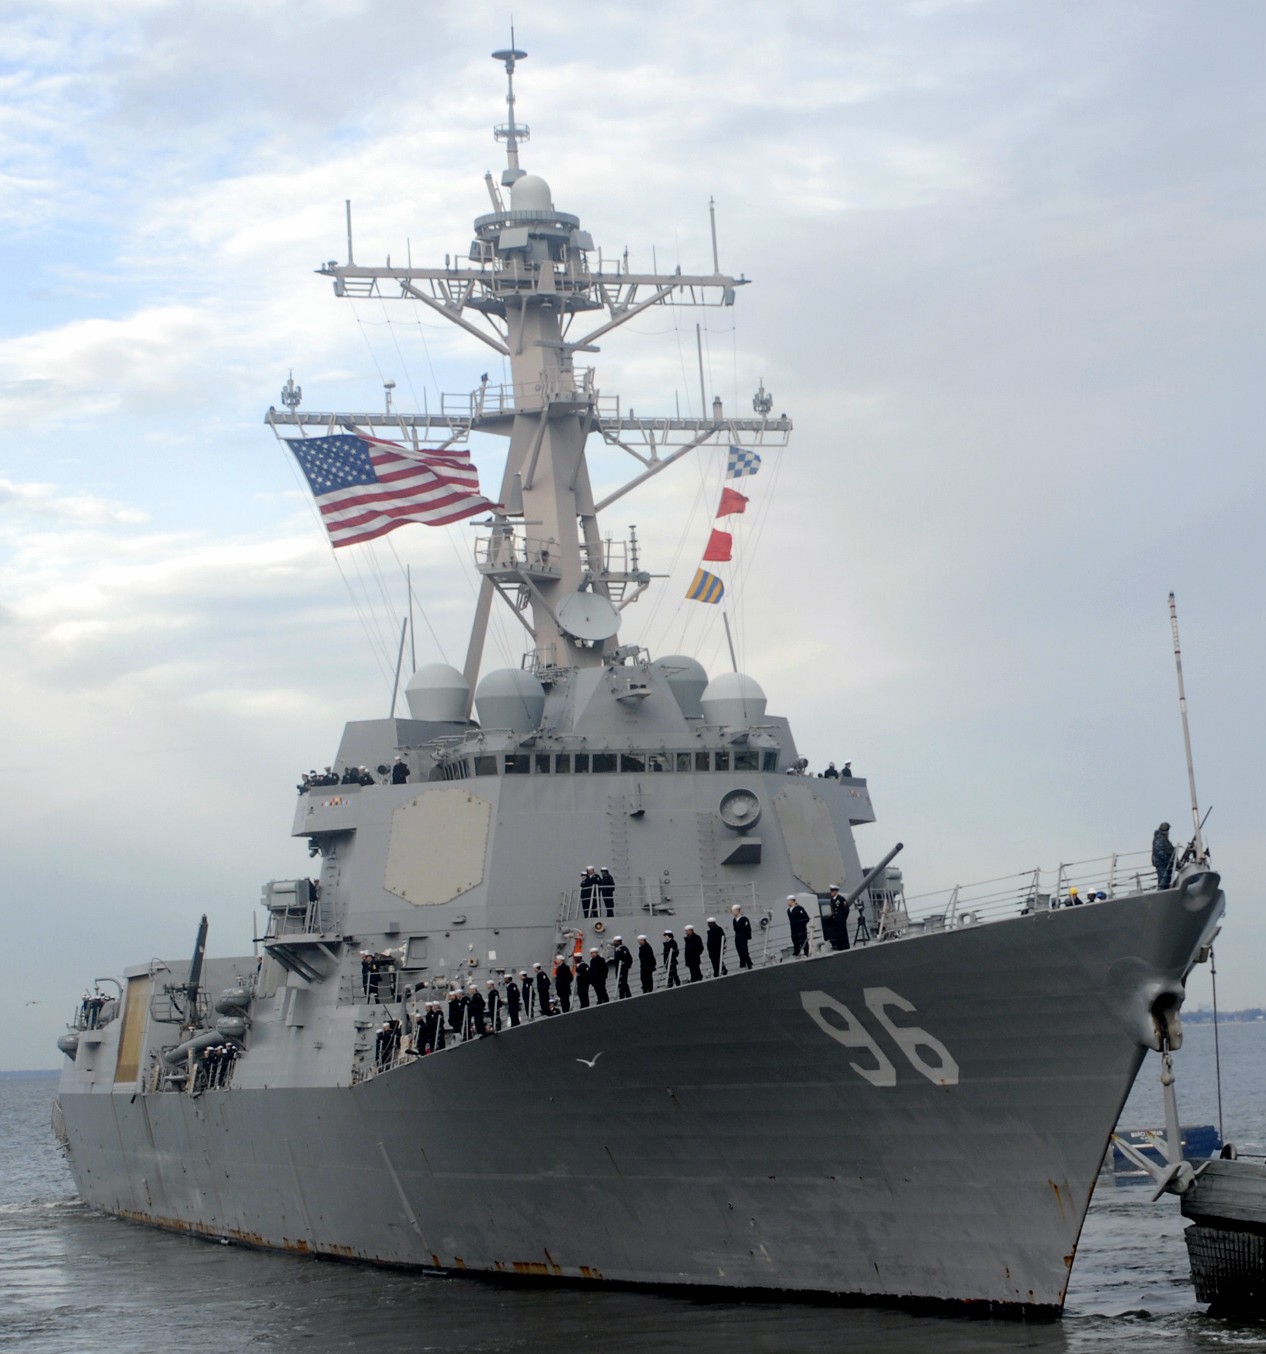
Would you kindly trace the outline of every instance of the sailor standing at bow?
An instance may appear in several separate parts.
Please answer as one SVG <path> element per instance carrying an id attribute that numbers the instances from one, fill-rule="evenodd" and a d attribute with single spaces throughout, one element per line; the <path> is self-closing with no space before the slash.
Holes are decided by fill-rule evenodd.
<path id="1" fill-rule="evenodd" d="M 518 1027 L 520 1023 L 521 992 L 512 974 L 507 973 L 503 980 L 505 987 L 505 1001 L 510 1028 Z"/>
<path id="2" fill-rule="evenodd" d="M 1170 886 L 1172 875 L 1175 848 L 1169 837 L 1170 824 L 1162 821 L 1153 836 L 1152 847 L 1152 863 L 1157 875 L 1157 888 L 1163 890 Z"/>
<path id="3" fill-rule="evenodd" d="M 673 987 L 680 986 L 680 979 L 678 969 L 678 965 L 680 950 L 672 930 L 665 930 L 663 934 L 662 961 L 666 971 L 666 987 Z"/>
<path id="4" fill-rule="evenodd" d="M 852 905 L 840 893 L 840 886 L 832 884 L 826 901 L 828 901 L 833 933 L 831 943 L 833 950 L 847 950 L 850 946 L 848 934 L 848 921 Z M 823 901 L 819 894 L 819 902 Z"/>
<path id="5" fill-rule="evenodd" d="M 547 1016 L 555 1014 L 551 998 L 551 989 L 550 978 L 538 961 L 533 965 L 534 971 L 534 979 L 536 987 L 538 1015 Z"/>
<path id="6" fill-rule="evenodd" d="M 752 969 L 753 965 L 749 950 L 752 933 L 751 921 L 742 914 L 742 908 L 738 903 L 731 906 L 733 920 L 732 924 L 736 949 L 741 969 Z"/>
<path id="7" fill-rule="evenodd" d="M 598 891 L 600 883 L 599 877 L 593 866 L 587 866 L 582 873 L 579 890 L 582 914 L 586 918 L 598 915 Z"/>
<path id="8" fill-rule="evenodd" d="M 632 996 L 629 978 L 633 960 L 631 951 L 618 935 L 614 940 L 613 960 L 617 968 L 617 995 L 619 999 L 624 999 Z"/>
<path id="9" fill-rule="evenodd" d="M 656 960 L 653 948 L 645 935 L 638 935 L 638 954 L 641 990 L 643 994 L 650 993 L 654 986 L 654 974 L 656 967 Z"/>
<path id="10" fill-rule="evenodd" d="M 807 958 L 809 954 L 808 934 L 809 916 L 806 910 L 798 901 L 795 895 L 787 895 L 787 910 L 793 948 L 793 957 L 803 953 Z"/>
<path id="11" fill-rule="evenodd" d="M 571 1008 L 571 997 L 573 981 L 573 976 L 566 955 L 561 955 L 558 960 L 554 978 L 555 991 L 558 999 L 558 1006 L 562 1013 L 569 1013 Z"/>
<path id="12" fill-rule="evenodd" d="M 598 889 L 606 916 L 611 918 L 614 914 L 614 903 L 616 882 L 609 868 L 604 865 L 598 877 Z"/>
<path id="13" fill-rule="evenodd" d="M 695 983 L 702 980 L 702 972 L 701 965 L 704 946 L 702 938 L 696 934 L 693 925 L 685 924 L 683 932 L 683 956 L 690 982 Z"/>
<path id="14" fill-rule="evenodd" d="M 714 977 L 719 977 L 724 970 L 722 955 L 726 938 L 724 933 L 714 917 L 709 917 L 707 921 L 706 946 Z"/>
<path id="15" fill-rule="evenodd" d="M 609 1000 L 607 989 L 608 964 L 598 948 L 594 947 L 590 949 L 589 968 L 589 977 L 595 1000 L 597 1004 L 606 1004 Z"/>

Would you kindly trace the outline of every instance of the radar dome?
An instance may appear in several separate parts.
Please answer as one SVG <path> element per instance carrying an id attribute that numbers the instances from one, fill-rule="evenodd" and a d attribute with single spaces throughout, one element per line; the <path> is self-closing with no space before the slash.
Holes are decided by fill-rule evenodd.
<path id="1" fill-rule="evenodd" d="M 508 729 L 516 733 L 530 733 L 539 727 L 544 708 L 545 692 L 540 682 L 529 673 L 518 669 L 504 669 L 490 672 L 480 682 L 476 690 L 476 704 L 481 725 L 486 729 Z"/>
<path id="2" fill-rule="evenodd" d="M 764 718 L 766 707 L 766 696 L 756 681 L 744 673 L 723 673 L 710 681 L 699 700 L 706 724 L 727 727 L 752 727 Z"/>
<path id="3" fill-rule="evenodd" d="M 684 716 L 697 719 L 702 714 L 700 699 L 708 685 L 708 675 L 701 663 L 693 657 L 678 655 L 668 655 L 653 662 L 652 671 L 666 682 Z"/>
<path id="4" fill-rule="evenodd" d="M 551 191 L 547 181 L 537 175 L 525 174 L 516 180 L 511 188 L 511 212 L 520 211 L 536 211 L 550 213 L 554 211 Z"/>
<path id="5" fill-rule="evenodd" d="M 406 697 L 411 715 L 414 719 L 432 722 L 465 722 L 467 718 L 467 703 L 470 687 L 463 674 L 451 666 L 441 663 L 421 666 L 410 679 L 406 687 Z"/>

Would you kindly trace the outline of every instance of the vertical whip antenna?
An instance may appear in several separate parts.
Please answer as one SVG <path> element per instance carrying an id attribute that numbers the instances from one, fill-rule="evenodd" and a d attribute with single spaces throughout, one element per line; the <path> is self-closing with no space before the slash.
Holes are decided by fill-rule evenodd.
<path id="1" fill-rule="evenodd" d="M 506 142 L 507 158 L 507 168 L 502 172 L 501 181 L 504 186 L 510 186 L 526 172 L 519 167 L 518 150 L 519 142 L 530 140 L 530 129 L 525 125 L 515 124 L 515 98 L 513 86 L 513 74 L 517 62 L 526 58 L 528 54 L 514 46 L 514 30 L 511 26 L 511 47 L 495 51 L 492 55 L 493 59 L 504 63 L 507 76 L 507 123 L 494 128 L 494 139 Z"/>
<path id="2" fill-rule="evenodd" d="M 1178 688 L 1181 719 L 1184 739 L 1194 832 L 1193 842 L 1197 860 L 1204 860 L 1205 853 L 1195 780 L 1187 707 L 1184 684 L 1175 597 L 1171 591 L 1168 598 Z"/>

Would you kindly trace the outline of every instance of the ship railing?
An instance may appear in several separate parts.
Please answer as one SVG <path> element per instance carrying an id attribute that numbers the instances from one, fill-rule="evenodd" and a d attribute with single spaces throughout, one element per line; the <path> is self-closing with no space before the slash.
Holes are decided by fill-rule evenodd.
<path id="1" fill-rule="evenodd" d="M 569 670 L 559 663 L 557 645 L 552 644 L 530 651 L 524 654 L 521 660 L 521 667 L 536 676 L 543 682 L 554 682 L 564 679 Z"/>
<path id="2" fill-rule="evenodd" d="M 476 537 L 475 560 L 477 569 L 482 573 L 497 576 L 557 577 L 561 575 L 562 550 L 553 538 L 530 537 L 510 527 L 494 529 L 489 535 Z"/>
<path id="3" fill-rule="evenodd" d="M 1148 852 L 1134 852 L 1059 864 L 1053 868 L 1037 867 L 1014 874 L 922 894 L 889 899 L 881 911 L 879 939 L 916 932 L 963 927 L 1054 908 L 1107 901 L 1123 895 L 1155 889 L 1158 882 Z"/>
<path id="4" fill-rule="evenodd" d="M 174 1066 L 168 1065 L 163 1056 L 175 1046 L 166 1046 L 161 1049 L 151 1051 L 149 1064 L 144 1079 L 145 1091 L 152 1093 L 184 1093 L 199 1095 L 208 1091 L 230 1089 L 234 1071 L 238 1060 L 236 1056 L 210 1064 L 197 1052 L 191 1053 Z"/>
<path id="5" fill-rule="evenodd" d="M 598 884 L 588 902 L 583 901 L 581 886 L 561 892 L 559 922 L 564 930 L 588 921 L 599 935 L 610 929 L 614 921 L 634 929 L 645 918 L 681 916 L 698 927 L 708 915 L 729 916 L 733 904 L 741 905 L 754 920 L 760 912 L 755 882 L 741 883 L 730 880 L 684 882 L 662 878 L 640 878 L 631 885 L 616 884 L 605 893 Z M 771 909 L 765 907 L 764 914 L 771 915 Z"/>
<path id="6" fill-rule="evenodd" d="M 264 888 L 264 905 L 268 914 L 268 922 L 262 939 L 278 939 L 289 935 L 322 934 L 324 929 L 319 888 L 309 878 L 270 882 Z"/>
<path id="7" fill-rule="evenodd" d="M 448 984 L 437 979 L 432 991 L 418 990 L 417 1001 L 439 1000 L 444 1008 L 444 1045 L 429 1054 L 423 1054 L 421 1043 L 421 1012 L 411 1003 L 407 1012 L 397 1015 L 410 1026 L 394 1056 L 380 1063 L 375 1047 L 364 1045 L 352 1067 L 351 1082 L 356 1085 L 427 1056 L 442 1053 L 479 1037 L 469 1014 L 465 1016 L 461 1029 L 454 1031 L 448 1024 L 447 1003 L 443 1000 Z M 669 985 L 669 971 L 663 961 L 661 937 L 649 935 L 657 959 L 651 990 L 642 992 L 636 942 L 633 937 L 626 937 L 635 958 L 628 978 L 633 1000 L 665 990 Z M 524 1026 L 573 1014 L 582 1008 L 573 986 L 568 1014 L 559 1011 L 557 994 L 553 984 L 553 962 L 546 971 L 550 974 L 553 1012 L 542 1012 L 537 1003 L 534 981 L 530 1004 L 520 1009 L 520 1025 Z M 707 953 L 702 959 L 703 981 L 737 973 L 740 966 L 727 928 L 720 975 L 713 974 Z M 753 936 L 752 957 L 757 967 L 781 961 L 781 955 L 762 953 L 762 939 Z M 606 988 L 610 1003 L 618 1002 L 618 971 L 607 950 L 609 967 Z M 495 1034 L 509 1033 L 511 1028 L 503 997 L 495 1026 Z M 678 957 L 676 985 L 687 985 L 689 980 L 684 960 Z M 494 1023 L 486 1018 L 485 1027 L 490 1037 L 494 1032 Z M 358 1029 L 367 1032 L 373 1027 L 367 1023 L 358 1023 Z M 596 999 L 590 996 L 590 1005 L 596 1005 Z"/>
<path id="8" fill-rule="evenodd" d="M 388 1060 L 379 1062 L 371 1049 L 363 1063 L 352 1065 L 351 1084 L 356 1085 L 411 1062 L 421 1055 L 414 1051 L 413 1042 L 411 1038 L 403 1041 L 396 1053 Z"/>
<path id="9" fill-rule="evenodd" d="M 378 1004 L 385 1005 L 394 1003 L 402 997 L 406 986 L 411 986 L 416 975 L 410 975 L 401 969 L 383 969 L 363 975 L 359 965 L 355 965 L 341 973 L 337 1004 L 373 1005 Z"/>
<path id="10" fill-rule="evenodd" d="M 119 1000 L 114 997 L 94 998 L 83 999 L 76 1005 L 71 1020 L 68 1024 L 69 1029 L 79 1031 L 101 1028 L 117 1018 L 119 1014 Z M 99 1000 L 100 1004 L 94 1008 L 93 1003 Z"/>
<path id="11" fill-rule="evenodd" d="M 533 381 L 501 384 L 482 384 L 471 391 L 441 394 L 441 415 L 446 419 L 467 422 L 512 417 L 518 410 L 538 410 L 551 403 L 592 405 L 601 418 L 619 418 L 619 397 L 598 395 L 594 368 L 579 368 L 570 373 L 542 371 Z"/>
<path id="12" fill-rule="evenodd" d="M 156 1023 L 201 1026 L 206 1024 L 210 1008 L 207 991 L 201 988 L 191 995 L 187 984 L 171 983 L 163 985 L 152 992 L 149 1003 L 151 1019 Z"/>
<path id="13" fill-rule="evenodd" d="M 317 905 L 315 901 L 301 912 L 274 912 L 270 915 L 269 922 L 262 940 L 272 940 L 293 936 L 323 933 Z"/>

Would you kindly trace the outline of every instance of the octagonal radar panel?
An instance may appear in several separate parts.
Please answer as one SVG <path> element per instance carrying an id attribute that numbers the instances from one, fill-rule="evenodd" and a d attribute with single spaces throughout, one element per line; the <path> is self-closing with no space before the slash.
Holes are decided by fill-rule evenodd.
<path id="1" fill-rule="evenodd" d="M 590 591 L 578 591 L 565 598 L 555 611 L 559 626 L 569 635 L 578 640 L 590 642 L 603 641 L 615 635 L 619 628 L 619 616 L 614 606 L 608 599 Z"/>

